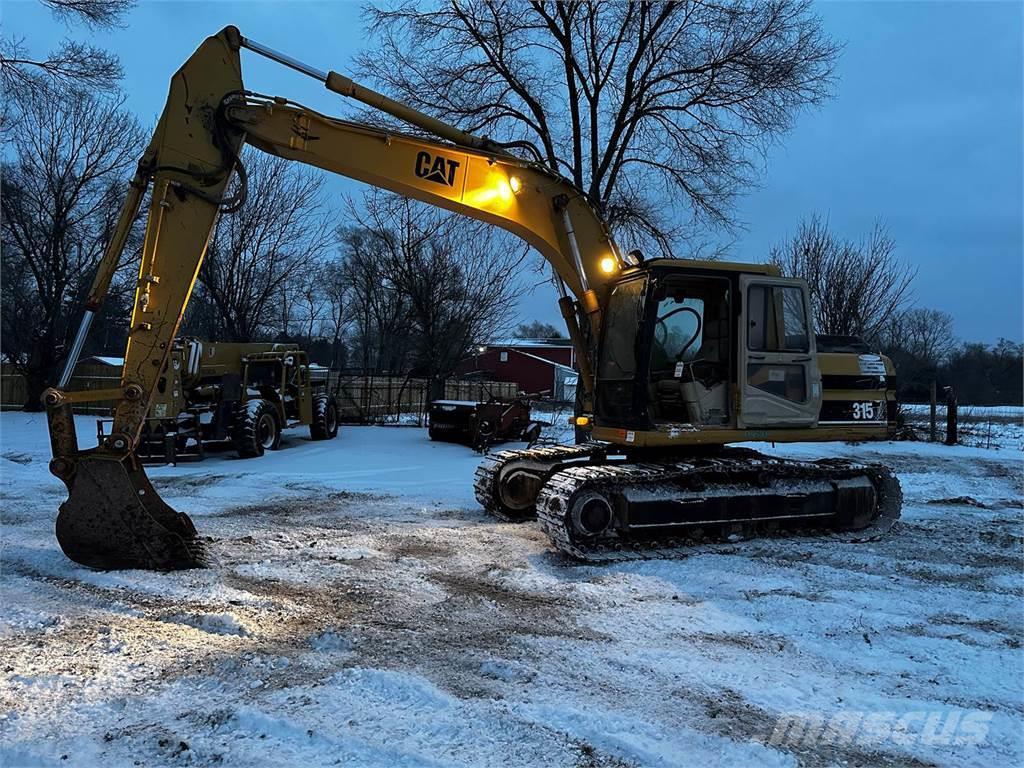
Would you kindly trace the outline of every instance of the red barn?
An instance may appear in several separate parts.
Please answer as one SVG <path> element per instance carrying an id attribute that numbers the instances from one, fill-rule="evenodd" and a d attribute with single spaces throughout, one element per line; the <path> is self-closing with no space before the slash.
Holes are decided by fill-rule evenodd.
<path id="1" fill-rule="evenodd" d="M 482 378 L 498 381 L 515 382 L 520 390 L 527 393 L 544 392 L 558 400 L 573 400 L 575 396 L 576 375 L 574 350 L 569 340 L 512 339 L 507 341 L 482 346 L 477 354 L 463 361 L 456 369 L 456 374 L 465 378 Z"/>

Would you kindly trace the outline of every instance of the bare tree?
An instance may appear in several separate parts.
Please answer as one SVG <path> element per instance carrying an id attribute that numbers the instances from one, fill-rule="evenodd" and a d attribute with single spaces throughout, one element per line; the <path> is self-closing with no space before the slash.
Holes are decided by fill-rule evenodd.
<path id="1" fill-rule="evenodd" d="M 113 90 L 122 73 L 117 57 L 87 42 L 66 39 L 55 49 L 44 56 L 34 55 L 24 37 L 5 35 L 0 41 L 0 84 L 5 94 L 3 125 L 8 126 L 11 117 L 10 109 L 17 110 L 31 95 L 46 91 L 72 88 L 78 90 Z M 103 29 L 119 26 L 125 15 L 135 4 L 134 0 L 39 0 L 67 25 L 80 24 L 90 30 Z"/>
<path id="2" fill-rule="evenodd" d="M 891 344 L 899 346 L 916 357 L 934 370 L 947 361 L 951 353 L 956 349 L 958 342 L 953 330 L 953 318 L 947 313 L 939 310 L 922 308 L 913 308 L 900 313 L 893 322 L 895 333 L 890 332 Z"/>
<path id="3" fill-rule="evenodd" d="M 66 22 L 80 22 L 93 29 L 114 27 L 119 25 L 123 17 L 135 4 L 135 0 L 39 0 L 43 5 L 51 9 L 56 18 Z"/>
<path id="4" fill-rule="evenodd" d="M 387 250 L 382 240 L 361 227 L 346 227 L 339 230 L 343 259 L 339 274 L 344 286 L 335 289 L 344 292 L 348 319 L 351 326 L 353 354 L 364 374 L 404 372 L 407 368 L 410 344 L 408 329 L 410 324 L 408 300 L 397 288 L 390 272 Z"/>
<path id="5" fill-rule="evenodd" d="M 382 272 L 379 283 L 395 295 L 391 303 L 405 309 L 405 328 L 401 329 L 410 342 L 408 365 L 412 371 L 429 378 L 437 386 L 476 343 L 494 335 L 503 325 L 514 300 L 517 278 L 527 254 L 526 246 L 485 224 L 378 191 L 365 194 L 359 207 L 350 201 L 351 216 L 364 231 L 372 249 L 379 253 Z"/>
<path id="6" fill-rule="evenodd" d="M 324 289 L 323 283 L 325 270 L 323 265 L 316 265 L 313 269 L 305 270 L 299 274 L 293 284 L 291 307 L 291 311 L 286 319 L 285 336 L 293 336 L 292 324 L 299 325 L 299 335 L 305 339 L 313 339 L 324 325 L 325 317 L 331 306 L 330 292 Z"/>
<path id="7" fill-rule="evenodd" d="M 11 160 L 3 164 L 2 193 L 3 355 L 28 378 L 28 409 L 39 408 L 39 396 L 53 378 L 71 329 L 72 313 L 87 289 L 120 212 L 125 186 L 146 139 L 136 119 L 122 108 L 121 102 L 75 91 L 60 99 L 32 98 L 24 105 L 23 118 L 12 138 Z M 136 243 L 125 250 L 126 262 L 137 255 Z"/>
<path id="8" fill-rule="evenodd" d="M 755 175 L 751 156 L 790 127 L 796 112 L 828 97 L 838 46 L 825 35 L 807 0 L 667 2 L 564 2 L 493 0 L 423 4 L 414 0 L 399 0 L 386 9 L 367 8 L 367 23 L 380 42 L 361 56 L 360 69 L 405 102 L 475 133 L 487 134 L 570 178 L 604 213 L 623 241 L 652 242 L 667 252 L 685 231 L 679 223 L 689 214 L 690 224 L 728 225 L 732 199 Z"/>
<path id="9" fill-rule="evenodd" d="M 785 275 L 805 278 L 809 287 L 816 329 L 819 333 L 858 336 L 872 340 L 910 299 L 910 287 L 917 270 L 897 259 L 895 243 L 880 222 L 861 242 L 842 239 L 830 231 L 827 222 L 816 215 L 801 223 L 796 235 L 771 249 L 771 260 Z"/>
<path id="10" fill-rule="evenodd" d="M 520 324 L 515 330 L 516 337 L 526 339 L 561 339 L 566 338 L 564 333 L 554 326 L 540 321 L 535 320 L 528 323 Z"/>
<path id="11" fill-rule="evenodd" d="M 205 304 L 212 309 L 212 327 L 206 331 L 224 341 L 248 341 L 288 331 L 294 300 L 309 272 L 317 269 L 332 243 L 321 174 L 264 153 L 253 151 L 242 153 L 248 173 L 248 191 L 245 205 L 236 213 L 223 216 L 218 223 L 199 276 L 200 307 Z"/>
<path id="12" fill-rule="evenodd" d="M 330 350 L 329 367 L 336 369 L 341 367 L 343 354 L 342 341 L 350 324 L 347 288 L 343 263 L 332 262 L 325 265 L 321 273 L 321 291 L 326 303 L 320 327 L 320 336 L 328 342 Z"/>
<path id="13" fill-rule="evenodd" d="M 927 398 L 931 384 L 943 377 L 943 368 L 957 349 L 958 343 L 953 330 L 953 320 L 949 314 L 937 310 L 921 308 L 913 308 L 893 314 L 880 330 L 874 340 L 882 352 L 891 358 L 898 372 L 899 395 L 914 398 Z"/>

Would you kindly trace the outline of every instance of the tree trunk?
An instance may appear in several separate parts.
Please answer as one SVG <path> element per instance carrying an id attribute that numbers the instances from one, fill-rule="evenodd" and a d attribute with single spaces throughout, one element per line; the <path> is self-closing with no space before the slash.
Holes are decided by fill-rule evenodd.
<path id="1" fill-rule="evenodd" d="M 26 400 L 22 410 L 29 412 L 41 412 L 44 408 L 41 400 L 43 392 L 53 383 L 53 372 L 55 368 L 54 345 L 53 338 L 37 336 L 33 339 L 33 348 L 24 372 L 27 388 Z"/>
<path id="2" fill-rule="evenodd" d="M 428 399 L 431 401 L 440 399 L 444 399 L 445 393 L 445 381 L 442 377 L 436 376 L 431 376 L 428 380 Z"/>
<path id="3" fill-rule="evenodd" d="M 40 412 L 44 410 L 41 397 L 49 385 L 49 377 L 46 372 L 34 369 L 26 372 L 25 377 L 27 388 L 27 394 L 23 409 L 25 412 Z"/>

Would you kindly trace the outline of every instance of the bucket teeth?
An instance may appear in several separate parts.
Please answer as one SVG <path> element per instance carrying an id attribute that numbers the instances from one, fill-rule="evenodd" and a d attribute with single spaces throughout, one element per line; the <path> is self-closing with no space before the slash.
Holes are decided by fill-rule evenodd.
<path id="1" fill-rule="evenodd" d="M 85 454 L 77 458 L 75 470 L 68 482 L 69 498 L 61 507 L 56 522 L 56 535 L 61 548 L 70 559 L 88 567 L 103 570 L 129 569 L 133 568 L 166 571 L 202 567 L 207 561 L 205 547 L 189 517 L 172 509 L 158 495 L 139 464 L 126 457 Z"/>

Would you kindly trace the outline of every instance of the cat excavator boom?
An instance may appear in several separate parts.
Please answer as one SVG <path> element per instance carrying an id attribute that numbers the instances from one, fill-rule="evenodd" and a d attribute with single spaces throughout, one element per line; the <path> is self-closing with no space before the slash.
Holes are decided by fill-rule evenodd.
<path id="1" fill-rule="evenodd" d="M 165 382 L 171 348 L 218 217 L 245 205 L 248 178 L 240 154 L 243 144 L 283 158 L 307 164 L 499 226 L 528 242 L 549 262 L 581 370 L 581 420 L 592 422 L 594 442 L 537 456 L 527 451 L 485 464 L 478 473 L 477 495 L 490 511 L 519 519 L 537 513 L 558 547 L 578 556 L 613 539 L 649 538 L 690 525 L 707 511 L 723 526 L 753 501 L 751 492 L 718 493 L 711 506 L 689 497 L 673 506 L 697 510 L 697 516 L 664 515 L 664 503 L 632 503 L 618 491 L 577 477 L 582 493 L 550 497 L 568 471 L 629 473 L 643 457 L 647 486 L 684 487 L 694 482 L 740 486 L 758 460 L 728 456 L 728 471 L 715 477 L 699 460 L 684 468 L 686 452 L 710 456 L 727 443 L 746 439 L 797 440 L 836 438 L 816 425 L 822 394 L 805 285 L 763 266 L 655 260 L 620 253 L 596 208 L 576 187 L 541 164 L 519 158 L 509 146 L 468 134 L 335 73 L 320 71 L 243 37 L 229 26 L 204 42 L 172 78 L 166 105 L 129 188 L 127 199 L 90 291 L 82 321 L 59 384 L 44 394 L 53 455 L 49 469 L 69 487 L 55 525 L 58 541 L 68 557 L 89 567 L 175 569 L 202 564 L 201 542 L 190 519 L 164 503 L 149 482 L 135 452 L 153 395 Z M 767 470 L 786 487 L 759 491 L 757 519 L 828 518 L 839 526 L 864 528 L 891 514 L 892 480 L 882 469 L 838 466 L 818 471 L 794 464 Z M 66 389 L 93 316 L 101 306 L 147 189 L 152 191 L 120 386 L 112 391 L 77 393 Z M 329 117 L 284 98 L 261 95 L 243 88 L 240 50 L 253 51 L 322 81 L 330 90 L 417 127 L 422 136 Z M 116 401 L 112 430 L 98 447 L 79 449 L 72 411 L 75 400 L 105 398 Z M 841 436 L 885 436 L 885 388 L 860 396 L 878 406 L 880 412 Z"/>

